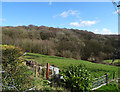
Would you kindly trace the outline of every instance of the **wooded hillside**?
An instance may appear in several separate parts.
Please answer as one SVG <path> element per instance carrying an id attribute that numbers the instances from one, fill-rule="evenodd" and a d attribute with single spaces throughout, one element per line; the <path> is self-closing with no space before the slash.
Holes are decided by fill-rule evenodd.
<path id="1" fill-rule="evenodd" d="M 11 26 L 2 27 L 2 44 L 13 45 L 18 46 L 22 48 L 26 51 L 31 52 L 43 54 L 47 55 L 64 57 L 71 58 L 87 60 L 98 62 L 100 62 L 104 59 L 112 59 L 116 50 L 117 47 L 118 49 L 118 35 L 103 35 L 95 34 L 86 30 L 71 29 L 61 28 L 56 28 L 43 26 L 39 26 L 29 25 L 30 26 L 25 26 L 9 27 Z M 120 57 L 115 57 L 118 58 Z"/>

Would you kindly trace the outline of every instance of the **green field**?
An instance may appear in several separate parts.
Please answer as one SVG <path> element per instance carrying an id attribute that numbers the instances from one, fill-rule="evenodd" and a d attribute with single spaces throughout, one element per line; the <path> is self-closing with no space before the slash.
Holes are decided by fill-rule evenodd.
<path id="1" fill-rule="evenodd" d="M 67 68 L 69 65 L 74 64 L 72 65 L 77 65 L 81 64 L 85 65 L 87 69 L 91 72 L 94 77 L 97 77 L 102 76 L 106 73 L 108 73 L 109 77 L 109 79 L 112 78 L 113 72 L 116 72 L 116 76 L 117 78 L 118 71 L 118 67 L 114 66 L 107 65 L 94 63 L 88 61 L 80 60 L 72 59 L 61 57 L 51 56 L 39 54 L 33 53 L 28 53 L 23 57 L 27 60 L 32 60 L 36 61 L 40 64 L 42 64 L 46 65 L 46 63 L 50 63 L 50 65 L 51 65 L 55 64 L 54 65 L 62 70 Z"/>
<path id="2" fill-rule="evenodd" d="M 104 62 L 108 63 L 112 63 L 112 60 L 104 60 Z M 119 59 L 115 59 L 114 62 L 115 63 L 119 62 L 120 60 Z"/>

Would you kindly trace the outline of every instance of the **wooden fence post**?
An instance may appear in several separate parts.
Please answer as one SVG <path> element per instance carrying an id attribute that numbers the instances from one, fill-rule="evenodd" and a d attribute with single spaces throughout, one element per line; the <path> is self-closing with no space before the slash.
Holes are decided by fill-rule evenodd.
<path id="1" fill-rule="evenodd" d="M 55 80 L 56 82 L 55 77 L 55 68 L 53 68 L 53 78 L 54 84 L 55 86 Z"/>
<path id="2" fill-rule="evenodd" d="M 49 63 L 47 63 L 47 77 L 46 75 L 48 81 L 49 77 Z"/>
<path id="3" fill-rule="evenodd" d="M 36 78 L 38 74 L 37 69 L 37 65 L 35 65 L 35 70 Z"/>
<path id="4" fill-rule="evenodd" d="M 108 83 L 108 74 L 106 72 L 105 76 L 106 74 L 106 83 Z"/>
<path id="5" fill-rule="evenodd" d="M 113 74 L 113 81 L 115 78 L 115 71 Z"/>
<path id="6" fill-rule="evenodd" d="M 54 79 L 55 81 L 55 68 L 53 68 L 53 73 Z"/>

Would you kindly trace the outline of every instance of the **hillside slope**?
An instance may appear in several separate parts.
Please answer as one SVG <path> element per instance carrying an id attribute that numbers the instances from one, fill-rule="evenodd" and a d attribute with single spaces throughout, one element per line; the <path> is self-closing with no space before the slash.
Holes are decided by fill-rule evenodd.
<path id="1" fill-rule="evenodd" d="M 117 47 L 118 47 L 118 35 L 105 35 L 95 34 L 86 30 L 71 29 L 61 28 L 56 28 L 44 26 L 38 26 L 31 25 L 27 26 L 21 26 L 13 27 L 7 26 L 2 28 L 2 33 L 3 38 L 2 40 L 3 44 L 13 45 L 18 46 L 24 49 L 25 51 L 43 54 L 46 55 L 50 55 L 63 57 L 79 59 L 93 61 L 97 62 L 101 62 L 105 59 L 112 59 Z M 120 57 L 115 57 L 118 58 Z"/>

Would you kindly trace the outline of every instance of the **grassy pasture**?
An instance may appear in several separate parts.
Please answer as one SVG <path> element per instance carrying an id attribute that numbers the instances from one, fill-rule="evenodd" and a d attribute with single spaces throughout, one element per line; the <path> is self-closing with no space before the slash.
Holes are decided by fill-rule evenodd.
<path id="1" fill-rule="evenodd" d="M 112 60 L 104 60 L 104 62 L 108 63 L 112 63 Z M 120 60 L 120 59 L 115 59 L 114 62 L 115 63 L 119 62 Z"/>
<path id="2" fill-rule="evenodd" d="M 116 72 L 116 78 L 118 73 L 119 67 L 108 65 L 101 64 L 89 62 L 89 61 L 80 60 L 72 59 L 61 57 L 51 56 L 39 54 L 33 53 L 28 53 L 23 57 L 27 60 L 33 60 L 38 62 L 38 63 L 46 65 L 46 63 L 50 63 L 50 65 L 54 65 L 53 64 L 62 70 L 67 68 L 68 66 L 72 64 L 75 65 L 81 64 L 85 65 L 87 69 L 91 72 L 94 77 L 97 77 L 102 76 L 106 73 L 108 73 L 109 79 L 112 78 L 113 72 Z"/>

